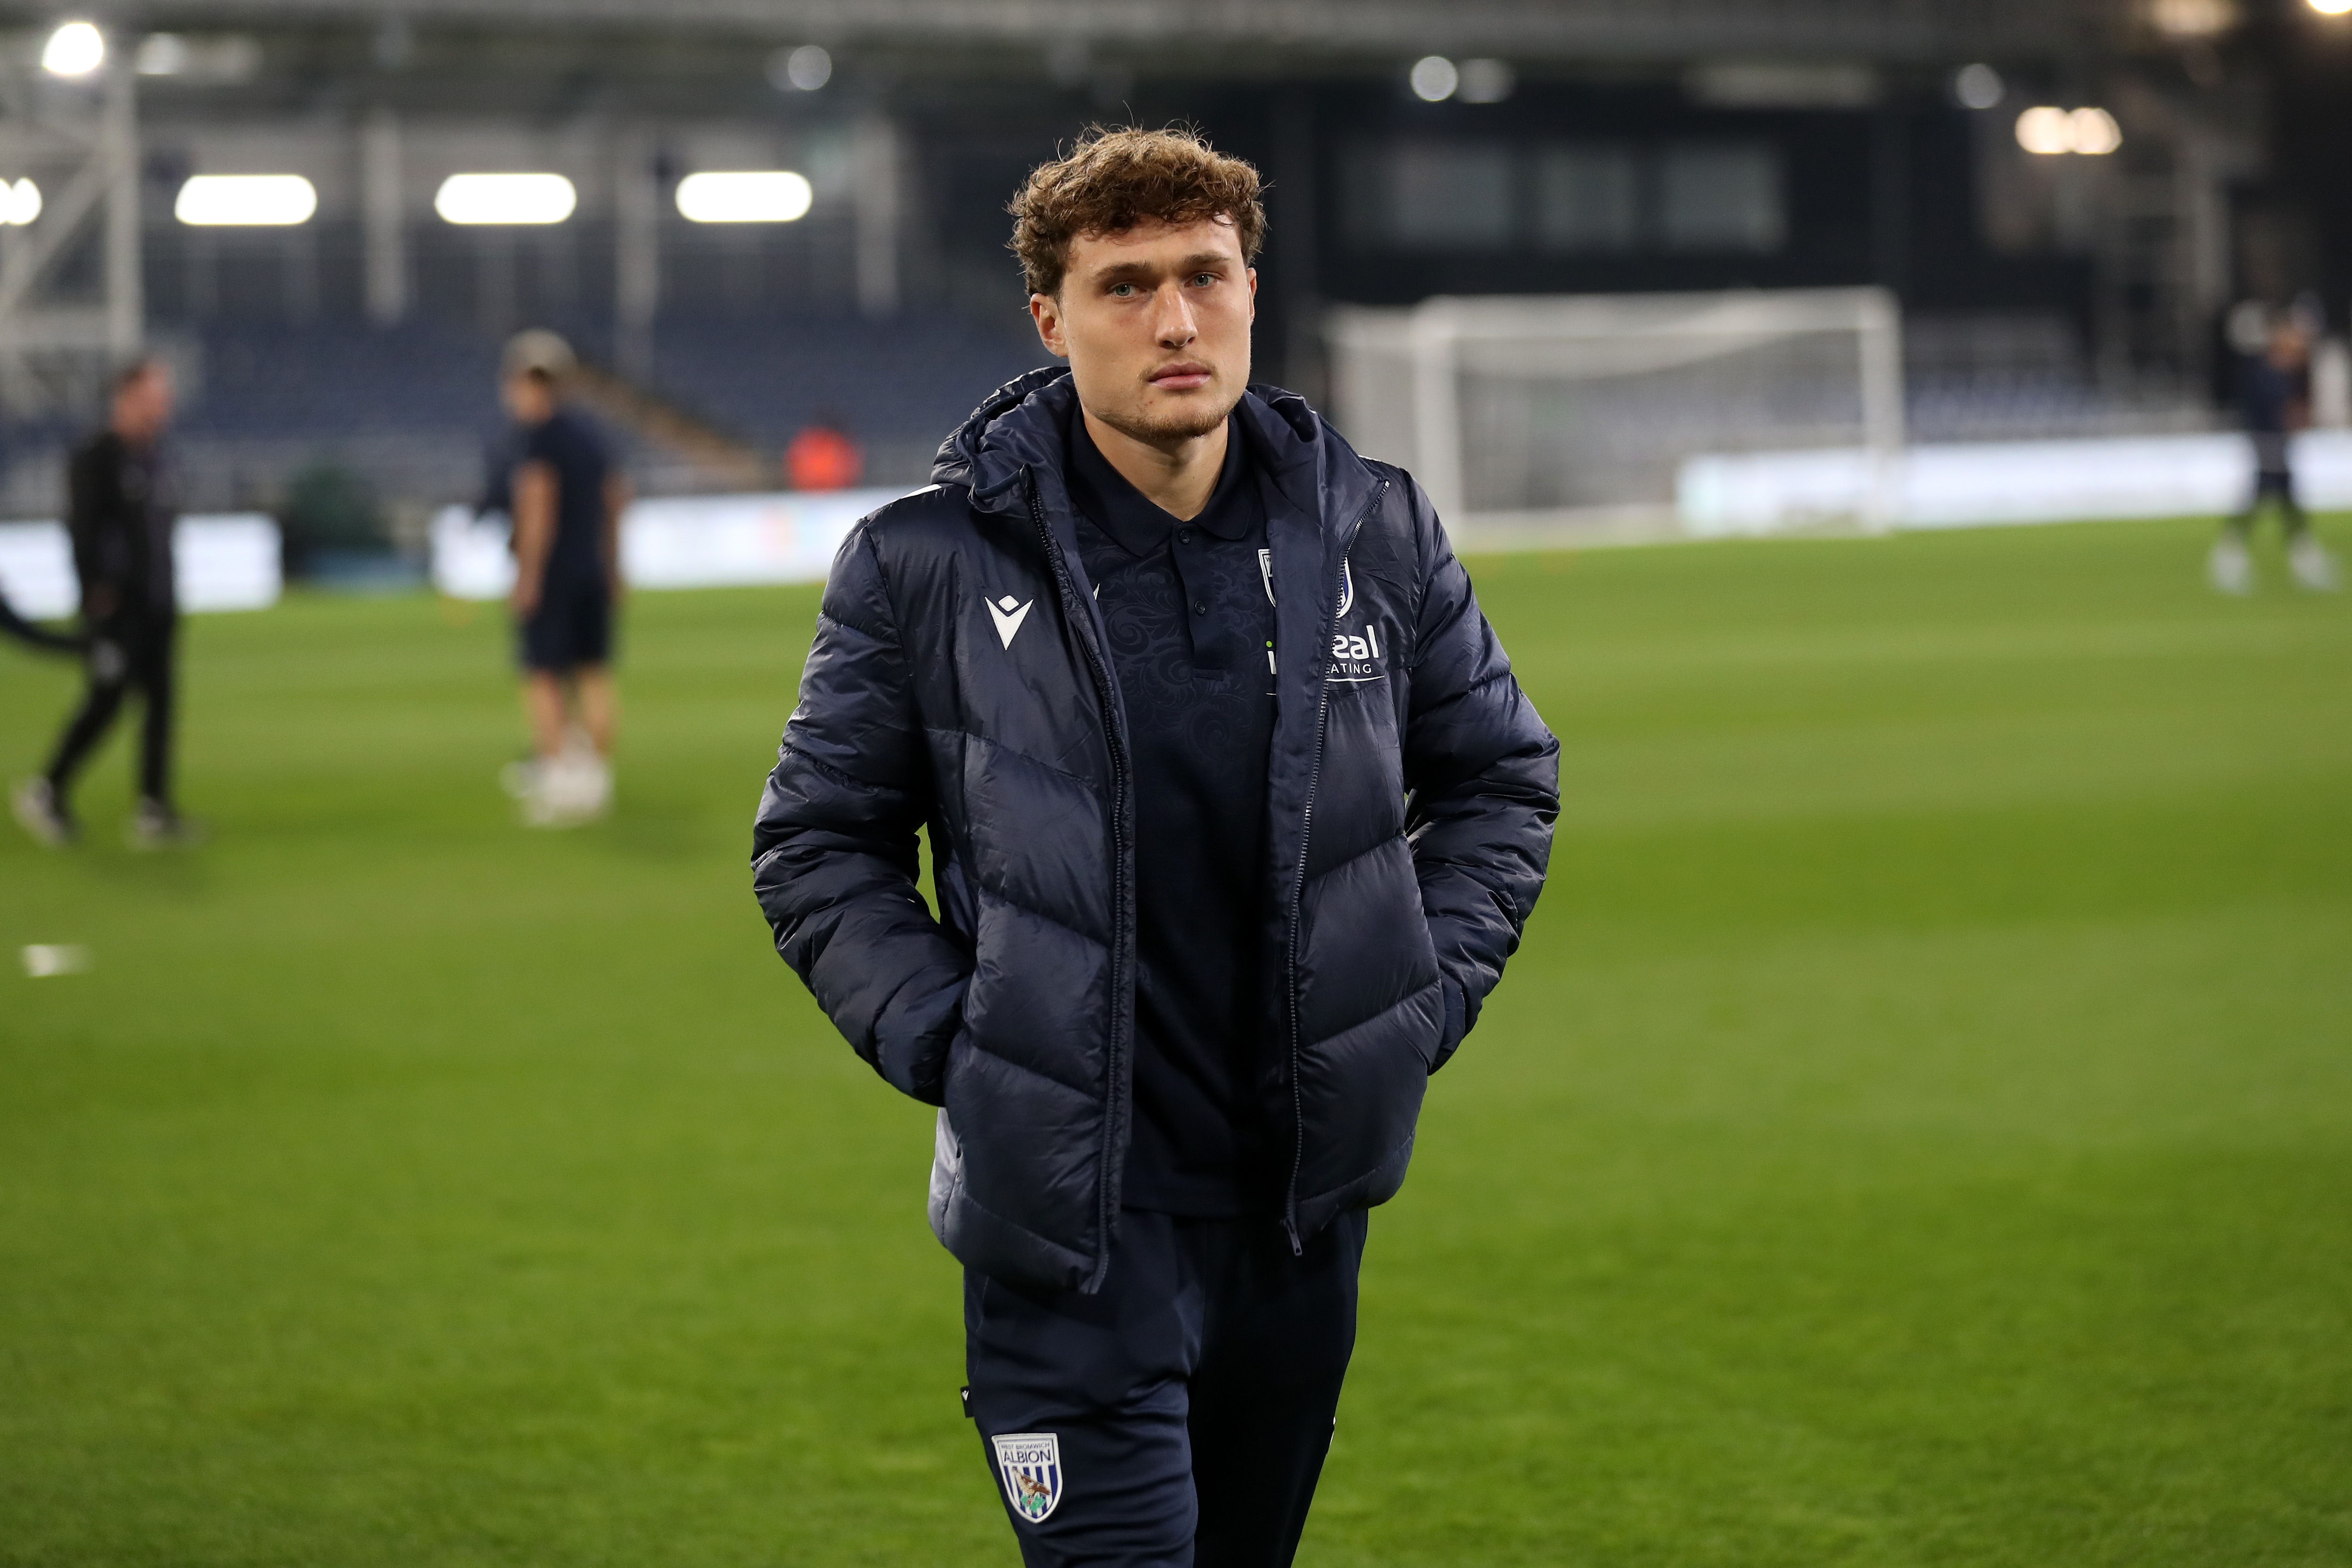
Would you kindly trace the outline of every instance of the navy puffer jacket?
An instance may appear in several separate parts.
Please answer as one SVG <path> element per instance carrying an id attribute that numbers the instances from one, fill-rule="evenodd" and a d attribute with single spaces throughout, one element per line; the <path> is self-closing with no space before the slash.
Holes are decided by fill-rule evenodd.
<path id="1" fill-rule="evenodd" d="M 1064 443 L 1075 392 L 1058 367 L 1010 383 L 941 447 L 932 487 L 863 519 L 833 564 L 805 675 L 755 823 L 753 882 L 781 952 L 863 1058 L 903 1092 L 940 1107 L 930 1218 L 944 1245 L 970 1268 L 1035 1289 L 1098 1289 L 1112 1254 L 1129 1133 L 1137 931 L 1134 798 L 1123 710 L 1064 482 Z M 1295 395 L 1259 386 L 1239 403 L 1237 425 L 1263 474 L 1277 629 L 1277 689 L 1268 795 L 1265 1039 L 1285 1053 L 1295 1157 L 1283 1212 L 1295 1244 L 1343 1211 L 1385 1202 L 1403 1181 L 1427 1076 L 1453 1052 L 1497 980 L 1542 887 L 1557 803 L 1557 743 L 1520 690 L 1423 494 L 1400 469 L 1361 458 Z M 940 909 L 935 918 L 918 890 L 918 827 L 929 830 Z"/>

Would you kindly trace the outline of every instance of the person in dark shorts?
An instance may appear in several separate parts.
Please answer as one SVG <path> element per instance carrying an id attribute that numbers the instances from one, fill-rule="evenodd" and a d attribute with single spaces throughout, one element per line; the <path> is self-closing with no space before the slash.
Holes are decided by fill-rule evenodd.
<path id="1" fill-rule="evenodd" d="M 562 401 L 561 385 L 573 364 L 568 349 L 550 332 L 520 334 L 507 350 L 503 399 L 515 422 L 508 481 L 517 573 L 509 601 L 517 625 L 525 706 L 532 731 L 533 757 L 509 782 L 530 824 L 561 826 L 593 818 L 610 808 L 615 701 L 610 670 L 615 615 L 621 596 L 617 528 L 629 491 L 598 428 Z"/>
<path id="2" fill-rule="evenodd" d="M 2256 579 L 2248 542 L 2265 500 L 2277 502 L 2285 531 L 2291 569 L 2297 584 L 2314 591 L 2330 591 L 2337 584 L 2334 562 L 2314 533 L 2296 495 L 2291 462 L 2291 436 L 2309 423 L 2308 340 L 2300 323 L 2285 316 L 2270 324 L 2261 353 L 2250 355 L 2241 369 L 2240 404 L 2256 458 L 2252 496 L 2243 510 L 2227 521 L 2209 560 L 2209 577 L 2216 590 L 2235 595 L 2252 592 Z"/>
<path id="3" fill-rule="evenodd" d="M 135 689 L 143 703 L 138 802 L 128 835 L 133 847 L 150 848 L 191 843 L 199 834 L 173 807 L 171 782 L 177 614 L 173 544 L 176 516 L 160 443 L 173 410 L 173 387 L 162 363 L 144 359 L 125 368 L 115 377 L 109 425 L 75 450 L 69 461 L 68 524 L 79 585 L 88 687 L 43 775 L 20 784 L 11 797 L 15 816 L 35 838 L 52 847 L 71 843 L 79 833 L 68 800 L 72 781 L 111 726 L 126 696 Z"/>

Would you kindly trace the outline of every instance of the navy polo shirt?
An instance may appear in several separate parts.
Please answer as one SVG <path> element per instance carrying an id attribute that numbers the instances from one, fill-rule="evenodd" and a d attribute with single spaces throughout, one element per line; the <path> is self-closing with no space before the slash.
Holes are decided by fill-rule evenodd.
<path id="1" fill-rule="evenodd" d="M 1133 1135 L 1123 1190 L 1127 1206 L 1198 1217 L 1233 1217 L 1278 1205 L 1285 1172 L 1266 1106 L 1276 1079 L 1264 1024 L 1266 791 L 1274 709 L 1271 658 L 1276 616 L 1265 569 L 1266 508 L 1243 433 L 1230 423 L 1225 464 L 1209 503 L 1197 518 L 1180 521 L 1144 497 L 1103 458 L 1074 413 L 1066 472 L 1082 560 L 1095 588 L 1126 712 L 1135 795 L 1139 943 Z"/>
<path id="2" fill-rule="evenodd" d="M 542 462 L 553 472 L 556 489 L 556 528 L 545 568 L 550 584 L 580 584 L 601 588 L 607 575 L 602 552 L 606 504 L 605 488 L 612 463 L 602 435 L 584 416 L 561 406 L 547 420 L 521 431 L 517 463 Z"/>

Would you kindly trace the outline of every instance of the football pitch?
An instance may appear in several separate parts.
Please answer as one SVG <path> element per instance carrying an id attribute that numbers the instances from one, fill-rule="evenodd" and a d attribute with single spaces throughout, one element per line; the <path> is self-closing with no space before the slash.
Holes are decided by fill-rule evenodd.
<path id="1" fill-rule="evenodd" d="M 1549 890 L 1481 1027 L 1433 1083 L 1411 1181 L 1372 1220 L 1360 1346 L 1302 1565 L 2319 1565 L 2352 1562 L 2352 602 L 2290 595 L 2273 550 L 2261 596 L 2218 600 L 2200 581 L 2204 525 L 2161 523 L 1482 558 L 1479 592 L 1563 748 L 1564 809 Z M 931 1119 L 859 1064 L 770 950 L 745 868 L 751 806 L 792 699 L 815 591 L 640 595 L 629 612 L 618 816 L 568 835 L 523 831 L 493 782 L 520 734 L 498 615 L 417 599 L 316 598 L 187 626 L 184 795 L 214 842 L 166 858 L 122 849 L 128 749 L 118 735 L 82 795 L 90 842 L 68 857 L 0 839 L 0 1563 L 57 1565 L 861 1564 L 945 1568 L 1017 1562 L 976 1437 L 961 1419 L 959 1275 L 922 1220 Z M 0 772 L 30 773 L 72 694 L 68 668 L 0 647 Z M 27 979 L 25 943 L 86 944 L 89 973 Z"/>

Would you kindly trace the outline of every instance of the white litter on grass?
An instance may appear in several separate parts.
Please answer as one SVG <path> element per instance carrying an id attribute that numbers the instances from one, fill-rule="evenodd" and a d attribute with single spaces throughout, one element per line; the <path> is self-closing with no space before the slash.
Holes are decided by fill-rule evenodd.
<path id="1" fill-rule="evenodd" d="M 24 945 L 20 955 L 26 975 L 36 978 L 50 977 L 88 972 L 93 965 L 93 954 L 88 947 L 77 944 L 37 944 Z"/>

